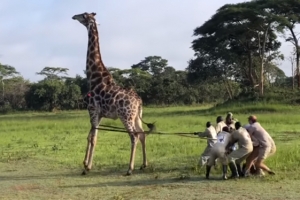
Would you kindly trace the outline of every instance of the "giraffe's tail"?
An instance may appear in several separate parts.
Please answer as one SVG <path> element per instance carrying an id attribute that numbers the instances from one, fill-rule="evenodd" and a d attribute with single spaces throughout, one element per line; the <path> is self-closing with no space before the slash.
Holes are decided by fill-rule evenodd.
<path id="1" fill-rule="evenodd" d="M 156 126 L 155 125 L 156 121 L 152 123 L 148 123 L 144 121 L 143 122 L 142 115 L 142 107 L 140 104 L 139 109 L 139 111 L 138 116 L 142 122 L 142 123 L 146 124 L 149 129 L 149 133 L 154 132 L 152 131 L 156 131 Z"/>

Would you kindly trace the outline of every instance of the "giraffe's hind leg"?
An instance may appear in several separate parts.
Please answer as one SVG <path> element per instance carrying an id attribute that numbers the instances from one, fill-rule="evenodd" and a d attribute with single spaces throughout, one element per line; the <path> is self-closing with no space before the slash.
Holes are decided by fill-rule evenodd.
<path id="1" fill-rule="evenodd" d="M 134 133 L 137 131 L 135 130 L 134 121 L 132 120 L 126 120 L 125 118 L 121 118 L 121 120 L 123 123 L 125 127 L 128 132 L 130 138 L 131 144 L 131 148 L 130 157 L 129 166 L 128 170 L 126 174 L 127 176 L 131 175 L 134 169 L 135 158 L 136 148 L 138 141 L 138 135 Z"/>
<path id="2" fill-rule="evenodd" d="M 147 167 L 148 163 L 147 164 L 146 147 L 146 135 L 143 129 L 142 123 L 141 118 L 142 120 L 142 115 L 143 111 L 141 105 L 140 106 L 137 115 L 135 118 L 135 128 L 139 134 L 138 134 L 140 142 L 141 142 L 143 158 L 143 163 L 140 168 L 140 170 L 141 170 Z"/>
<path id="3" fill-rule="evenodd" d="M 141 143 L 142 147 L 143 159 L 143 163 L 140 168 L 141 170 L 147 167 L 148 163 L 147 163 L 146 148 L 146 137 L 145 133 L 141 133 L 140 135 L 139 133 L 139 139 Z"/>
<path id="4" fill-rule="evenodd" d="M 135 158 L 136 148 L 138 140 L 138 138 L 136 134 L 129 133 L 130 138 L 131 142 L 131 146 L 130 161 L 128 170 L 126 175 L 131 175 L 134 169 Z M 134 131 L 129 131 L 132 132 Z"/>
<path id="5" fill-rule="evenodd" d="M 135 122 L 135 126 L 138 133 L 139 131 L 138 137 L 139 135 L 139 139 L 141 143 L 142 149 L 143 159 L 143 163 L 140 168 L 141 169 L 142 169 L 146 168 L 148 164 L 147 164 L 146 147 L 146 136 L 142 127 L 142 123 L 139 117 L 136 117 Z"/>

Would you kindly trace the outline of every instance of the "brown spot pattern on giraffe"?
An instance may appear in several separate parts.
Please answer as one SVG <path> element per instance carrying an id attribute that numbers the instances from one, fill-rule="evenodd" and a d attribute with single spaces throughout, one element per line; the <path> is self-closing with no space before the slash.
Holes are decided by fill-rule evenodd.
<path id="1" fill-rule="evenodd" d="M 98 67 L 97 65 L 93 63 L 90 68 L 92 72 L 92 74 L 96 74 L 97 76 L 101 76 L 101 72 L 97 71 Z M 93 79 L 93 76 L 90 78 Z"/>
<path id="2" fill-rule="evenodd" d="M 89 54 L 89 56 L 90 58 L 94 58 L 95 56 L 95 52 L 91 51 Z"/>
<path id="3" fill-rule="evenodd" d="M 95 94 L 100 94 L 101 88 L 98 84 L 94 89 Z"/>
<path id="4" fill-rule="evenodd" d="M 85 72 L 87 73 L 87 78 L 89 79 L 91 75 L 91 72 L 89 71 Z"/>
<path id="5" fill-rule="evenodd" d="M 98 78 L 102 78 L 101 73 L 102 72 L 93 72 L 91 78 L 92 80 Z M 95 66 L 95 65 L 94 64 L 94 66 Z"/>

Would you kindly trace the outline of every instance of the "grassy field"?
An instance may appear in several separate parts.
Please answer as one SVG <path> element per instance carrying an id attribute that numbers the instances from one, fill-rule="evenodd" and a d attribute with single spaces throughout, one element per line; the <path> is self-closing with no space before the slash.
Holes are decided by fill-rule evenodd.
<path id="1" fill-rule="evenodd" d="M 300 108 L 295 106 L 274 105 L 266 104 L 254 104 L 240 105 L 236 104 L 225 107 L 214 108 L 204 107 L 195 107 L 144 108 L 143 119 L 148 122 L 156 121 L 157 131 L 168 132 L 191 132 L 204 130 L 206 121 L 215 122 L 217 115 L 225 116 L 226 112 L 232 111 L 235 117 L 245 125 L 248 114 L 256 114 L 261 123 L 273 137 L 277 145 L 277 153 L 266 162 L 277 174 L 271 177 L 267 175 L 263 178 L 252 178 L 222 181 L 220 168 L 212 171 L 213 180 L 204 180 L 204 169 L 200 169 L 197 165 L 199 157 L 205 146 L 206 141 L 196 138 L 181 137 L 176 135 L 148 135 L 147 140 L 147 152 L 149 167 L 143 171 L 139 170 L 142 160 L 141 145 L 138 145 L 135 164 L 136 169 L 131 177 L 124 176 L 128 167 L 130 148 L 130 141 L 127 133 L 120 133 L 103 131 L 99 132 L 93 167 L 92 171 L 86 176 L 81 176 L 82 166 L 86 145 L 86 140 L 89 128 L 89 119 L 86 111 L 61 112 L 53 113 L 17 113 L 0 116 L 0 199 L 110 199 L 114 200 L 133 199 L 250 199 L 299 199 L 300 171 L 299 167 L 300 163 Z M 121 126 L 120 120 L 115 121 L 106 119 L 101 124 Z"/>

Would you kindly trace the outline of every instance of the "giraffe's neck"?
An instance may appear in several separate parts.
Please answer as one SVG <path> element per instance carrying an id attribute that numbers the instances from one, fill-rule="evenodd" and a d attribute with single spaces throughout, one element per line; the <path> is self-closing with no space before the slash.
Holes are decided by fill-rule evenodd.
<path id="1" fill-rule="evenodd" d="M 111 74 L 110 73 L 103 64 L 100 52 L 98 30 L 96 24 L 93 24 L 89 26 L 88 31 L 88 47 L 86 65 L 86 69 L 87 81 L 88 79 L 90 89 L 93 89 L 98 85 L 102 83 L 106 85 L 113 84 L 114 84 L 114 81 Z"/>

